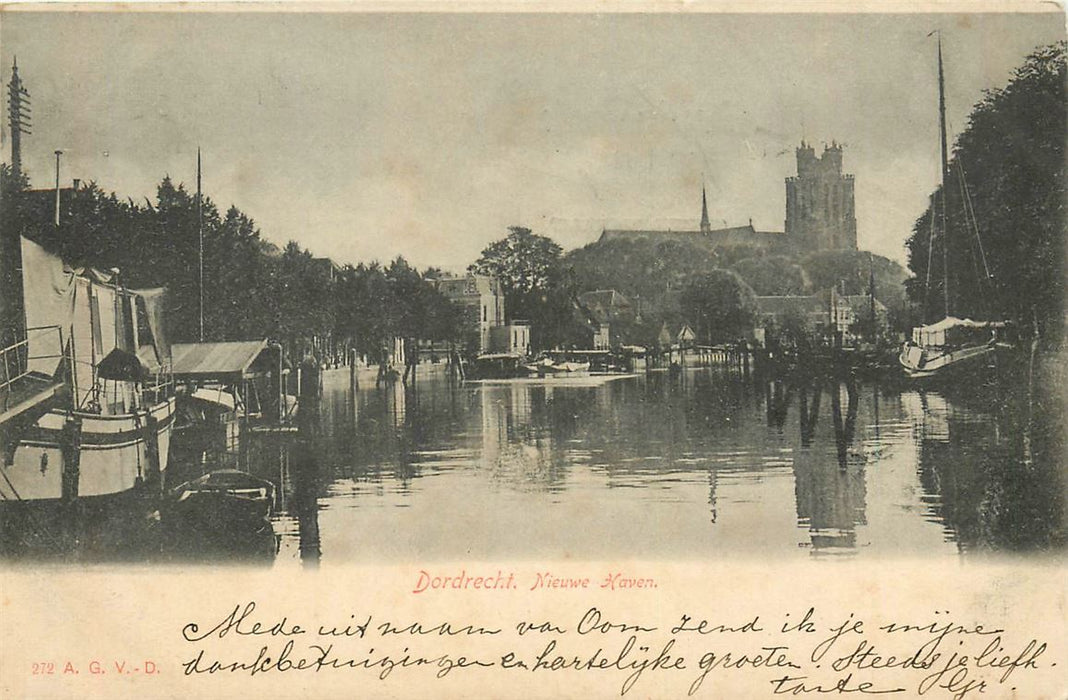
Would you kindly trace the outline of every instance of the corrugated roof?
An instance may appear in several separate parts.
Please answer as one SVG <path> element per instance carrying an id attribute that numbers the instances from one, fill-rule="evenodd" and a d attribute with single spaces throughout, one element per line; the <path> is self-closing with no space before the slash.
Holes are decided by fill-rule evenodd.
<path id="1" fill-rule="evenodd" d="M 178 377 L 214 376 L 232 374 L 244 374 L 267 345 L 267 340 L 176 344 L 172 346 L 173 364 L 173 374 Z"/>

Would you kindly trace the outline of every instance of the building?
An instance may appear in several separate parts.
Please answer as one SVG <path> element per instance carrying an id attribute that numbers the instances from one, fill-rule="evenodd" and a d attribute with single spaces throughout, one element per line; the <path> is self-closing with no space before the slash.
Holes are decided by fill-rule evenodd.
<path id="1" fill-rule="evenodd" d="M 675 241 L 700 244 L 711 249 L 747 247 L 785 253 L 840 249 L 857 250 L 857 234 L 854 201 L 854 176 L 842 173 L 843 147 L 834 141 L 819 157 L 810 145 L 803 141 L 796 150 L 797 175 L 786 178 L 786 207 L 785 232 L 757 231 L 752 224 L 716 229 L 711 228 L 706 191 L 702 188 L 701 218 L 696 229 L 603 229 L 599 241 L 651 239 L 657 241 Z"/>
<path id="2" fill-rule="evenodd" d="M 757 231 L 750 222 L 748 225 L 718 229 L 696 230 L 619 229 L 603 229 L 599 241 L 651 239 L 657 241 L 673 240 L 688 243 L 696 243 L 712 249 L 719 248 L 754 247 L 763 250 L 769 250 L 784 247 L 787 242 L 786 237 L 780 232 Z M 708 223 L 702 222 L 703 227 Z"/>
<path id="3" fill-rule="evenodd" d="M 438 290 L 463 310 L 465 332 L 464 345 L 467 350 L 482 353 L 491 352 L 493 348 L 492 329 L 505 325 L 505 308 L 503 290 L 497 278 L 480 275 L 468 274 L 463 276 L 445 277 L 433 281 Z M 527 343 L 529 347 L 529 334 Z"/>
<path id="4" fill-rule="evenodd" d="M 887 307 L 877 299 L 867 294 L 857 295 L 843 295 L 832 289 L 815 295 L 799 296 L 757 296 L 755 320 L 757 342 L 763 342 L 762 330 L 769 327 L 781 330 L 790 326 L 816 334 L 836 334 L 844 345 L 852 345 L 869 332 L 880 336 L 889 330 L 889 319 Z M 875 324 L 869 324 L 874 314 Z"/>
<path id="5" fill-rule="evenodd" d="M 796 151 L 797 175 L 786 179 L 786 207 L 785 234 L 797 250 L 808 251 L 842 249 L 857 250 L 857 234 L 854 204 L 854 177 L 842 172 L 842 145 L 832 142 L 818 158 L 810 145 L 803 141 Z"/>
<path id="6" fill-rule="evenodd" d="M 683 324 L 676 334 L 675 339 L 680 348 L 687 349 L 692 348 L 696 342 L 696 334 L 689 324 Z"/>
<path id="7" fill-rule="evenodd" d="M 830 295 L 830 316 L 829 321 L 837 332 L 841 334 L 844 343 L 849 344 L 858 340 L 865 334 L 858 329 L 865 326 L 867 334 L 884 335 L 889 329 L 889 317 L 887 307 L 876 298 L 868 294 L 856 295 L 842 295 L 832 288 Z M 874 318 L 874 325 L 870 322 Z"/>
<path id="8" fill-rule="evenodd" d="M 824 330 L 830 322 L 828 297 L 822 294 L 814 295 L 766 296 L 756 296 L 755 327 L 762 328 L 769 326 L 780 328 L 795 324 L 808 331 Z"/>
<path id="9" fill-rule="evenodd" d="M 490 345 L 489 352 L 526 356 L 530 354 L 530 324 L 526 321 L 514 321 L 507 324 L 490 328 Z"/>

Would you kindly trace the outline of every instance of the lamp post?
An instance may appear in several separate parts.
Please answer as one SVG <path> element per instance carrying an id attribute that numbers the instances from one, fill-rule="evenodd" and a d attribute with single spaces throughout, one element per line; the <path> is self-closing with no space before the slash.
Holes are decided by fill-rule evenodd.
<path id="1" fill-rule="evenodd" d="M 55 152 L 56 161 L 55 198 L 55 225 L 58 227 L 60 223 L 60 157 L 64 151 L 57 149 Z"/>

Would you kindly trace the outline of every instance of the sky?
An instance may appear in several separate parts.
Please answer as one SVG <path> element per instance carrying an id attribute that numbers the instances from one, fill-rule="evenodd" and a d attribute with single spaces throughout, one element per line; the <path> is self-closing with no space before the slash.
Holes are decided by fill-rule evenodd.
<path id="1" fill-rule="evenodd" d="M 341 264 L 404 257 L 417 266 L 462 270 L 511 225 L 523 225 L 571 249 L 595 240 L 603 227 L 671 225 L 697 228 L 704 184 L 713 226 L 753 224 L 758 230 L 784 230 L 785 178 L 796 173 L 794 150 L 800 141 L 844 144 L 844 169 L 855 176 L 859 247 L 905 262 L 904 242 L 938 178 L 936 39 L 928 33 L 940 29 L 944 43 L 948 119 L 952 139 L 986 89 L 1001 87 L 1034 48 L 1064 39 L 1064 14 L 612 14 L 139 13 L 7 12 L 0 19 L 0 63 L 6 85 L 14 56 L 32 97 L 33 134 L 23 138 L 23 163 L 37 188 L 54 183 L 55 149 L 62 149 L 61 180 L 87 179 L 124 197 L 151 198 L 165 174 L 195 189 L 197 147 L 202 148 L 204 192 L 224 211 L 232 203 L 256 220 L 265 238 L 281 246 L 290 239 Z M 3 159 L 10 161 L 9 134 L 4 126 Z"/>

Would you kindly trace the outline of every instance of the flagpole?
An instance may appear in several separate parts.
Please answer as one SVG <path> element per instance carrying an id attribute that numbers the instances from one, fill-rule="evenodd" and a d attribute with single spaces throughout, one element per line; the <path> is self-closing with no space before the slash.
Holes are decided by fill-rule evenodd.
<path id="1" fill-rule="evenodd" d="M 198 226 L 198 263 L 199 273 L 198 277 L 199 303 L 199 341 L 204 342 L 204 251 L 202 205 L 201 160 L 201 151 L 198 146 L 197 159 L 197 204 Z"/>

